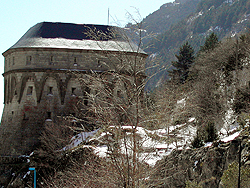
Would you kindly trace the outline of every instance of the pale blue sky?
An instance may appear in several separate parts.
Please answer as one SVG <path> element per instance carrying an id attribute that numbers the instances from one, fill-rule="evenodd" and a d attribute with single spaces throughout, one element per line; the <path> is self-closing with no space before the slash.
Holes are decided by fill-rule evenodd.
<path id="1" fill-rule="evenodd" d="M 93 24 L 99 24 L 106 25 L 108 21 L 108 7 L 110 14 L 110 24 L 113 25 L 123 26 L 130 21 L 129 20 L 126 15 L 126 11 L 133 15 L 137 20 L 138 16 L 136 12 L 136 8 L 143 19 L 148 15 L 159 9 L 161 5 L 169 2 L 173 2 L 175 0 L 0 0 L 0 52 L 2 53 L 16 43 L 28 29 L 37 23 L 45 21 L 56 22 L 78 23 Z M 3 104 L 3 78 L 1 75 L 0 82 L 0 115 L 2 114 Z M 0 72 L 3 73 L 4 69 L 4 59 L 1 54 L 0 63 Z"/>

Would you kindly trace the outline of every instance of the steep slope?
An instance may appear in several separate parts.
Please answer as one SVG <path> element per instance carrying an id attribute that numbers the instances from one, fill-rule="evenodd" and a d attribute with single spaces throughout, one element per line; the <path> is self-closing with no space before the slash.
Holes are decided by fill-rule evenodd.
<path id="1" fill-rule="evenodd" d="M 204 43 L 205 39 L 210 33 L 215 32 L 218 36 L 220 40 L 225 37 L 232 37 L 239 33 L 246 31 L 250 24 L 250 0 L 203 0 L 196 6 L 196 11 L 172 26 L 167 30 L 163 33 L 159 34 L 156 38 L 153 39 L 146 45 L 151 47 L 146 50 L 146 52 L 158 58 L 158 62 L 160 62 L 160 68 L 164 67 L 167 69 L 171 69 L 171 61 L 175 60 L 175 55 L 178 51 L 180 46 L 187 40 L 192 45 L 196 52 L 199 50 L 200 46 Z M 159 80 L 164 80 L 167 76 L 167 71 L 165 70 L 158 73 L 149 83 L 147 88 L 151 88 L 158 84 Z M 157 73 L 160 69 L 151 69 L 148 72 L 148 76 Z"/>
<path id="2" fill-rule="evenodd" d="M 232 140 L 228 141 L 219 141 L 215 142 L 210 146 L 203 147 L 194 149 L 178 150 L 174 150 L 171 154 L 167 156 L 156 164 L 154 169 L 158 169 L 152 177 L 152 183 L 149 177 L 149 183 L 160 185 L 156 187 L 166 187 L 167 184 L 169 188 L 170 187 L 186 187 L 187 181 L 191 181 L 200 183 L 201 187 L 211 188 L 218 187 L 227 187 L 222 185 L 221 178 L 223 174 L 233 162 L 238 163 L 240 154 L 238 153 L 241 152 L 241 162 L 243 169 L 247 167 L 249 168 L 250 159 L 249 156 L 249 127 L 246 127 L 239 136 Z M 238 171 L 234 172 L 231 173 L 238 178 Z M 229 180 L 233 178 L 231 175 L 228 179 Z M 239 150 L 240 143 L 242 150 Z M 245 170 L 241 170 L 242 175 Z M 237 182 L 237 178 L 235 178 L 234 182 Z M 244 183 L 242 180 L 242 184 Z"/>
<path id="3" fill-rule="evenodd" d="M 195 11 L 198 4 L 201 0 L 177 0 L 172 3 L 168 3 L 164 4 L 157 10 L 151 14 L 150 14 L 144 19 L 143 19 L 142 23 L 146 30 L 150 33 L 163 33 L 171 27 L 171 25 L 175 24 L 184 19 L 191 13 Z"/>

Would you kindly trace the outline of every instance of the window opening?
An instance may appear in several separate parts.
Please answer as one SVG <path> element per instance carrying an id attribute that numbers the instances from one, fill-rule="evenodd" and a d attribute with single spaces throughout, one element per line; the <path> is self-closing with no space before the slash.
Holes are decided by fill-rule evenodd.
<path id="1" fill-rule="evenodd" d="M 51 112 L 47 112 L 47 119 L 51 119 Z"/>
<path id="2" fill-rule="evenodd" d="M 51 55 L 49 65 L 52 65 L 54 61 L 54 57 L 52 56 Z"/>
<path id="3" fill-rule="evenodd" d="M 29 86 L 27 90 L 27 95 L 32 95 L 33 90 L 33 86 Z"/>
<path id="4" fill-rule="evenodd" d="M 48 87 L 48 95 L 53 95 L 53 87 Z"/>
<path id="5" fill-rule="evenodd" d="M 27 56 L 26 61 L 26 65 L 31 65 L 32 57 L 33 56 Z M 13 60 L 13 62 L 14 62 L 14 61 Z"/>
<path id="6" fill-rule="evenodd" d="M 52 122 L 51 116 L 52 118 L 52 113 L 51 112 L 47 112 L 47 117 L 45 121 L 48 122 Z"/>
<path id="7" fill-rule="evenodd" d="M 102 67 L 102 64 L 100 60 L 98 60 L 97 67 L 100 68 Z"/>
<path id="8" fill-rule="evenodd" d="M 72 87 L 72 91 L 71 95 L 73 96 L 77 95 L 75 94 L 76 88 Z"/>
<path id="9" fill-rule="evenodd" d="M 87 106 L 88 104 L 88 100 L 86 98 L 84 101 L 84 105 Z"/>
<path id="10" fill-rule="evenodd" d="M 74 64 L 73 64 L 75 67 L 78 66 L 77 62 L 77 58 L 75 56 L 74 58 Z"/>
<path id="11" fill-rule="evenodd" d="M 15 65 L 15 57 L 13 57 L 13 65 Z"/>

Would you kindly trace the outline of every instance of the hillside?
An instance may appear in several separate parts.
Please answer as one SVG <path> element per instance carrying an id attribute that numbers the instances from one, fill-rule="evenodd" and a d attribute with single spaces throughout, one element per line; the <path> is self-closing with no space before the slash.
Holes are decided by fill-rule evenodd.
<path id="1" fill-rule="evenodd" d="M 148 32 L 160 33 L 145 46 L 147 47 L 146 52 L 150 55 L 157 58 L 158 67 L 165 67 L 166 69 L 160 72 L 149 82 L 147 88 L 155 87 L 159 81 L 167 78 L 167 72 L 166 70 L 171 69 L 171 61 L 175 60 L 175 55 L 178 51 L 180 46 L 187 40 L 197 52 L 207 36 L 213 32 L 215 32 L 220 40 L 226 37 L 233 37 L 238 33 L 245 32 L 250 25 L 249 17 L 250 9 L 250 0 L 204 0 L 200 1 L 192 0 L 183 1 L 175 1 L 175 2 L 163 5 L 160 9 L 147 17 L 143 20 L 144 26 Z M 160 68 L 155 68 L 148 71 L 148 75 L 156 74 Z M 167 21 L 162 19 L 165 16 L 173 19 Z M 154 26 L 155 23 L 159 26 Z M 174 9 L 176 11 L 169 11 Z M 192 8 L 195 8 L 194 12 Z"/>
<path id="2" fill-rule="evenodd" d="M 190 14 L 194 12 L 196 10 L 198 3 L 202 0 L 177 0 L 175 1 L 176 2 L 163 4 L 160 8 L 151 14 L 150 14 L 145 18 L 144 18 L 142 22 L 145 27 L 144 29 L 145 29 L 150 33 L 156 33 L 158 34 L 163 33 L 167 30 L 170 29 L 171 25 L 175 24 L 184 19 Z"/>

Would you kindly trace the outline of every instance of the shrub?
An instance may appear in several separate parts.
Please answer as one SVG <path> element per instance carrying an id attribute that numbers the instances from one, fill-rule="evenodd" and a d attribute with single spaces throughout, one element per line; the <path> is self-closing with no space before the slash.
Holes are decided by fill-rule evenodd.
<path id="1" fill-rule="evenodd" d="M 238 164 L 235 160 L 234 162 L 230 164 L 227 170 L 225 170 L 221 178 L 221 180 L 223 184 L 226 188 L 233 188 L 237 187 L 238 183 Z M 241 187 L 249 187 L 250 183 L 250 167 L 241 167 Z"/>
<path id="2" fill-rule="evenodd" d="M 202 188 L 202 186 L 195 181 L 190 181 L 190 180 L 186 182 L 186 187 L 184 188 Z"/>
<path id="3" fill-rule="evenodd" d="M 199 134 L 197 134 L 194 138 L 194 139 L 191 143 L 192 147 L 195 148 L 200 148 L 200 147 L 204 146 L 204 143 L 201 135 Z"/>
<path id="4" fill-rule="evenodd" d="M 217 131 L 215 127 L 215 124 L 213 122 L 209 122 L 205 128 L 205 133 L 206 131 L 205 136 L 205 142 L 212 142 L 218 139 L 218 136 Z"/>

